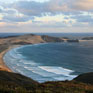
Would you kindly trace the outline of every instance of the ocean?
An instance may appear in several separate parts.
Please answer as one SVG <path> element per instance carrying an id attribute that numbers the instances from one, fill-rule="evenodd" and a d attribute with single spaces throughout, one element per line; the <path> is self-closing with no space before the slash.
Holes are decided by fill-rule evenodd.
<path id="1" fill-rule="evenodd" d="M 4 37 L 13 36 L 18 36 L 26 34 L 30 34 L 41 35 L 45 35 L 57 37 L 67 37 L 71 39 L 82 39 L 84 37 L 88 37 L 93 36 L 93 33 L 0 33 L 0 37 Z"/>
<path id="2" fill-rule="evenodd" d="M 12 70 L 17 73 L 20 73 L 35 80 L 39 82 L 54 81 L 72 80 L 72 79 L 76 77 L 80 74 L 88 72 L 93 72 L 93 41 L 84 41 L 86 42 L 74 43 L 50 43 L 40 44 L 30 45 L 26 45 L 16 48 L 13 49 L 7 52 L 4 57 L 4 60 L 7 66 Z M 70 34 L 70 38 L 80 38 L 87 35 L 79 35 L 78 35 L 75 37 L 74 33 L 72 37 Z M 89 33 L 88 35 L 86 36 L 89 36 Z M 91 34 L 90 36 L 92 36 Z M 53 37 L 53 34 L 52 35 Z"/>

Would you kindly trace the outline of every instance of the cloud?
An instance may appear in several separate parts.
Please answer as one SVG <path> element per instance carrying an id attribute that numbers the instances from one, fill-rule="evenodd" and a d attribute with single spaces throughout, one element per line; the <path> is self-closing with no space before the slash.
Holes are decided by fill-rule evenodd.
<path id="1" fill-rule="evenodd" d="M 0 27 L 5 26 L 7 24 L 4 22 L 0 22 Z"/>
<path id="2" fill-rule="evenodd" d="M 78 22 L 93 22 L 93 18 L 90 16 L 77 16 L 73 18 L 77 19 Z"/>
<path id="3" fill-rule="evenodd" d="M 72 5 L 71 3 L 72 7 L 73 8 L 76 10 L 85 11 L 93 11 L 93 0 L 72 0 Z"/>
<path id="4" fill-rule="evenodd" d="M 16 9 L 12 8 L 5 8 L 2 6 L 0 6 L 0 13 L 9 14 L 14 14 L 18 11 Z"/>
<path id="5" fill-rule="evenodd" d="M 13 3 L 13 7 L 22 13 L 23 13 L 27 15 L 35 16 L 39 16 L 49 13 L 53 14 L 60 13 L 69 12 L 84 11 L 92 11 L 93 9 L 93 0 L 50 0 L 46 2 L 42 2 L 30 1 L 20 1 L 14 4 Z"/>
<path id="6" fill-rule="evenodd" d="M 93 25 L 92 23 L 93 19 L 93 0 L 47 0 L 44 2 L 44 0 L 43 1 L 43 2 L 38 2 L 41 0 L 17 0 L 16 2 L 5 4 L 0 4 L 0 22 L 6 22 L 8 24 L 12 23 L 13 24 L 17 25 L 17 24 L 21 26 L 21 25 L 25 24 L 26 25 L 31 24 L 29 25 L 34 25 L 52 27 L 56 27 L 77 26 L 82 26 L 91 25 L 89 24 Z"/>
<path id="7" fill-rule="evenodd" d="M 2 6 L 0 6 L 0 21 L 3 22 L 25 22 L 30 20 L 34 18 L 33 17 L 29 17 L 19 12 L 17 12 L 19 11 L 13 8 L 8 7 L 10 8 L 6 7 L 8 8 L 6 8 Z"/>
<path id="8" fill-rule="evenodd" d="M 31 20 L 31 18 L 25 16 L 15 15 L 9 15 L 11 16 L 8 15 L 3 17 L 3 21 L 8 22 L 25 22 L 29 20 Z"/>
<path id="9" fill-rule="evenodd" d="M 49 14 L 53 15 L 51 14 L 55 14 L 63 12 L 69 12 L 67 11 L 72 10 L 68 8 L 67 3 L 63 0 L 64 1 L 60 0 L 50 0 L 46 2 L 42 2 L 30 1 L 21 1 L 14 3 L 13 3 L 12 7 L 14 7 L 16 9 L 20 12 L 26 15 L 35 16 L 41 16 Z"/>
<path id="10" fill-rule="evenodd" d="M 46 5 L 47 7 L 46 3 L 43 3 L 31 1 L 20 1 L 14 4 L 13 5 L 14 8 L 16 9 L 20 12 L 26 15 L 34 16 L 38 16 L 42 14 L 44 12 L 48 12 L 47 9 Z"/>

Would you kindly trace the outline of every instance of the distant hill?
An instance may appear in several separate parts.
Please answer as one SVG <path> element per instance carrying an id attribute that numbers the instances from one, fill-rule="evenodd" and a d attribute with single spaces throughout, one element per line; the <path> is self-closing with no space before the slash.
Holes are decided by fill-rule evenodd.
<path id="1" fill-rule="evenodd" d="M 63 41 L 72 42 L 79 42 L 79 40 L 71 40 L 65 37 L 55 37 L 44 35 L 39 36 L 41 35 L 27 34 L 26 35 L 16 36 L 11 36 L 3 38 L 0 38 L 0 44 L 9 44 L 7 45 L 14 44 L 20 45 L 31 44 L 41 43 L 52 42 L 65 42 Z"/>
<path id="2" fill-rule="evenodd" d="M 93 40 L 93 37 L 85 37 L 83 38 L 81 39 L 83 40 Z"/>

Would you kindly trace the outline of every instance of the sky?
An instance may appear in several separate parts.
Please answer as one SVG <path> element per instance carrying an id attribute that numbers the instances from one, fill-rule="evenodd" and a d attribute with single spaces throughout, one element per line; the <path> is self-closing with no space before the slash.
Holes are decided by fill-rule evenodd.
<path id="1" fill-rule="evenodd" d="M 59 33 L 57 32 L 72 33 L 92 33 L 93 31 L 93 0 L 0 0 L 0 32 L 9 32 L 13 33 L 18 32 L 18 33 L 25 32 L 45 32 L 54 33 L 52 32 Z"/>

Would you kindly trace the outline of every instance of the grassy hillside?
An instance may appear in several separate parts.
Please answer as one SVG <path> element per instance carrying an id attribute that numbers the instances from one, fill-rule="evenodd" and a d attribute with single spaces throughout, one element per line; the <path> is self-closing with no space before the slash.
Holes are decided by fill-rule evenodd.
<path id="1" fill-rule="evenodd" d="M 31 79 L 26 77 L 19 74 L 13 73 L 2 71 L 0 71 L 0 93 L 93 93 L 93 85 L 81 83 L 76 81 L 68 81 L 60 82 L 62 81 L 58 82 L 49 82 L 43 83 L 41 84 Z"/>
<path id="2" fill-rule="evenodd" d="M 93 86 L 93 72 L 89 72 L 91 73 L 85 73 L 80 75 L 74 79 L 74 80 L 85 83 L 90 84 L 92 84 Z"/>

